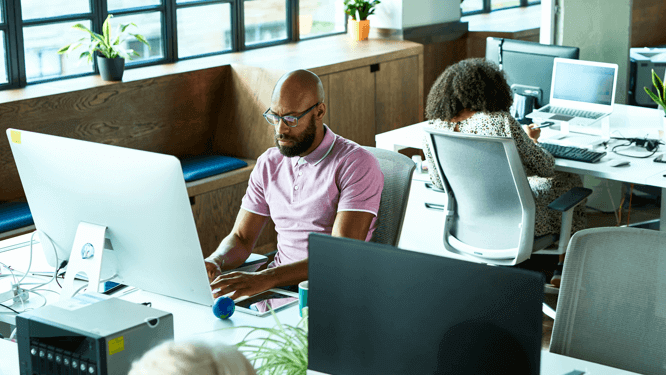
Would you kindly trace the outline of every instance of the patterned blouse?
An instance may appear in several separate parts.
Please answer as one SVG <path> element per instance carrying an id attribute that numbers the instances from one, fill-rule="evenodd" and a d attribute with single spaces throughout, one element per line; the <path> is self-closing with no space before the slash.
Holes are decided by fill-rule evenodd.
<path id="1" fill-rule="evenodd" d="M 438 120 L 430 121 L 431 125 L 438 129 L 454 131 L 456 124 L 460 132 L 489 136 L 512 137 L 515 141 L 517 150 L 523 164 L 532 191 L 535 199 L 535 236 L 539 236 L 552 233 L 559 234 L 561 222 L 561 213 L 547 208 L 548 204 L 575 186 L 582 186 L 582 181 L 578 175 L 554 171 L 555 162 L 552 155 L 531 140 L 518 122 L 507 112 L 501 112 L 489 113 L 477 112 L 468 119 L 455 123 Z M 577 206 L 574 210 L 572 229 L 572 234 L 586 227 L 585 205 L 584 203 Z M 443 190 L 443 185 L 435 168 L 430 167 L 429 172 L 431 181 L 439 188 Z M 424 139 L 424 152 L 430 166 L 434 165 L 434 160 L 428 142 Z"/>

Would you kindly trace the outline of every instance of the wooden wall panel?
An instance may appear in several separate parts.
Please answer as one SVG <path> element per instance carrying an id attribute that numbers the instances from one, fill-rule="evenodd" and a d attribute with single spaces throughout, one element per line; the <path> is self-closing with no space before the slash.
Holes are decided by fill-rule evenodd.
<path id="1" fill-rule="evenodd" d="M 233 64 L 231 74 L 231 84 L 227 86 L 218 110 L 213 116 L 217 121 L 213 141 L 213 149 L 217 152 L 238 157 L 256 159 L 270 147 L 274 147 L 274 128 L 263 119 L 263 112 L 269 107 L 273 89 L 277 81 L 286 71 L 272 70 Z"/>
<path id="2" fill-rule="evenodd" d="M 330 94 L 330 119 L 332 132 L 365 146 L 375 146 L 375 77 L 368 67 L 361 67 L 329 75 Z"/>
<path id="3" fill-rule="evenodd" d="M 539 42 L 539 37 L 540 29 L 532 29 L 516 32 L 469 32 L 467 40 L 467 58 L 480 57 L 485 57 L 486 38 L 490 36 L 500 38 L 504 38 L 528 41 L 535 42 Z"/>
<path id="4" fill-rule="evenodd" d="M 467 50 L 467 38 L 465 37 L 456 40 L 438 43 L 424 45 L 424 79 L 424 108 L 427 101 L 427 97 L 433 84 L 439 76 L 447 67 L 456 63 L 466 58 Z"/>
<path id="5" fill-rule="evenodd" d="M 221 189 L 198 195 L 195 198 L 195 202 L 192 206 L 193 213 L 204 257 L 206 257 L 213 253 L 223 239 L 230 233 L 232 229 L 241 205 L 241 200 L 245 193 L 248 183 L 244 182 Z M 269 222 L 264 229 L 257 242 L 256 247 L 264 247 L 268 244 L 273 244 L 273 248 L 277 242 L 277 237 L 273 223 L 269 219 Z"/>
<path id="6" fill-rule="evenodd" d="M 209 149 L 212 132 L 211 112 L 221 100 L 221 89 L 225 84 L 225 73 L 229 67 L 220 67 L 193 72 L 125 83 L 112 84 L 80 91 L 0 104 L 0 129 L 4 135 L 0 139 L 0 201 L 17 199 L 24 195 L 5 132 L 9 127 L 78 139 L 180 156 L 203 153 Z"/>
<path id="7" fill-rule="evenodd" d="M 375 73 L 376 87 L 376 133 L 381 133 L 420 122 L 420 116 L 423 112 L 421 94 L 418 89 L 420 76 L 419 56 L 414 56 L 380 64 L 380 70 Z"/>
<path id="8" fill-rule="evenodd" d="M 322 84 L 324 88 L 325 96 L 325 100 L 324 102 L 326 106 L 327 110 L 325 115 L 323 119 L 323 123 L 330 126 L 330 104 L 329 75 L 321 75 L 319 77 L 322 82 Z"/>
<path id="9" fill-rule="evenodd" d="M 666 45 L 666 28 L 663 23 L 666 19 L 666 2 L 663 0 L 633 0 L 632 9 L 631 47 L 652 47 Z"/>

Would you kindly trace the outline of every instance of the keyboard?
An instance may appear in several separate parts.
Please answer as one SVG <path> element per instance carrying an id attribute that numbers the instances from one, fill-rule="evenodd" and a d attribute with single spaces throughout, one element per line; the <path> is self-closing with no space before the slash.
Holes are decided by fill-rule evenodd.
<path id="1" fill-rule="evenodd" d="M 577 110 L 569 108 L 549 106 L 549 107 L 543 109 L 543 112 L 559 114 L 574 117 L 579 117 L 591 119 L 597 119 L 604 115 L 604 113 L 595 112 L 589 111 Z"/>
<path id="2" fill-rule="evenodd" d="M 540 146 L 552 154 L 555 158 L 559 158 L 591 163 L 598 162 L 607 152 L 597 152 L 582 148 L 571 146 L 567 146 L 545 143 L 539 143 Z"/>

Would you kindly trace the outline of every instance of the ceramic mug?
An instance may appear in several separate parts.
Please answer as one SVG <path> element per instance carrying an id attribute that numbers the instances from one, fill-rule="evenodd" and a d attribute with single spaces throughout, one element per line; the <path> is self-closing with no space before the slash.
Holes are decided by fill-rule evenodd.
<path id="1" fill-rule="evenodd" d="M 298 285 L 299 295 L 299 314 L 302 318 L 303 314 L 303 309 L 307 307 L 308 305 L 308 296 L 309 284 L 307 280 L 302 282 L 301 281 Z"/>

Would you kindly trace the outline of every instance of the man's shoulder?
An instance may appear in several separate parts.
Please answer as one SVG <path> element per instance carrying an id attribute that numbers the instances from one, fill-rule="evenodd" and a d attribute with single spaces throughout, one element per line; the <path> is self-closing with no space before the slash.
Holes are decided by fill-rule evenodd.
<path id="1" fill-rule="evenodd" d="M 283 162 L 286 157 L 279 151 L 277 147 L 271 147 L 264 152 L 257 160 L 257 165 L 275 165 Z"/>
<path id="2" fill-rule="evenodd" d="M 362 146 L 361 146 L 355 142 L 340 136 L 336 135 L 335 143 L 332 151 L 335 155 L 336 158 L 341 160 L 349 157 L 353 157 L 355 159 L 361 158 L 362 159 L 367 158 L 372 159 L 376 159 L 372 153 Z"/>

